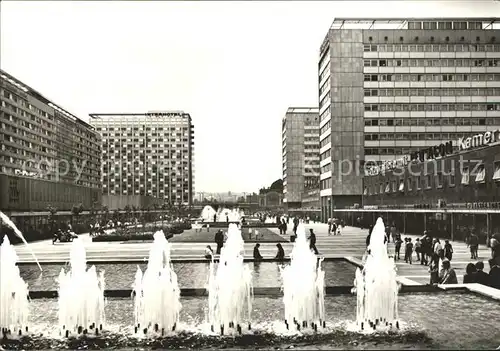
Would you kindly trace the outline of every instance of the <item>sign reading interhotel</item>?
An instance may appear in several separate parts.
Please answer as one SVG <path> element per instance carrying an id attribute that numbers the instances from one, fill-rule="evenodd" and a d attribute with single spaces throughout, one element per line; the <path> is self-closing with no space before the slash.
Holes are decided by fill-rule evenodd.
<path id="1" fill-rule="evenodd" d="M 490 131 L 480 134 L 475 135 L 471 137 L 463 138 L 459 138 L 458 143 L 459 151 L 472 149 L 473 148 L 485 146 L 500 141 L 500 129 Z"/>

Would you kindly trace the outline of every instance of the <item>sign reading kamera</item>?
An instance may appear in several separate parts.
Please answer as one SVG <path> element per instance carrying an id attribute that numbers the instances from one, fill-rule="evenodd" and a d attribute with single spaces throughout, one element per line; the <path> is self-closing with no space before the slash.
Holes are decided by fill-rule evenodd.
<path id="1" fill-rule="evenodd" d="M 486 146 L 493 143 L 500 141 L 500 129 L 490 131 L 472 136 L 473 137 L 467 137 L 459 138 L 458 141 L 459 151 L 472 149 L 478 147 Z"/>

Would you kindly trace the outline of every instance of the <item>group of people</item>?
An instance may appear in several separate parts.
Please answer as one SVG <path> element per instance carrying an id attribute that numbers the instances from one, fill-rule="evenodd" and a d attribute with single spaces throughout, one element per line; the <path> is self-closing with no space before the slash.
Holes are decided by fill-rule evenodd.
<path id="1" fill-rule="evenodd" d="M 492 287 L 500 290 L 500 259 L 497 257 L 489 259 L 489 263 L 490 269 L 489 273 L 484 272 L 484 265 L 483 261 L 479 261 L 475 263 L 471 263 L 467 264 L 466 269 L 466 273 L 463 278 L 463 283 L 477 283 Z"/>
<path id="2" fill-rule="evenodd" d="M 204 253 L 206 259 L 212 259 L 216 255 L 221 255 L 221 250 L 224 245 L 224 243 L 227 239 L 227 235 L 220 228 L 215 234 L 214 240 L 216 245 L 216 249 L 215 253 L 209 244 L 205 249 L 205 255 Z M 311 227 L 308 240 L 309 244 L 309 248 L 317 255 L 320 255 L 316 247 L 316 235 Z M 285 253 L 281 243 L 276 244 L 277 249 L 277 253 L 274 259 L 279 260 L 283 260 L 285 257 Z M 253 258 L 256 260 L 262 260 L 263 258 L 260 252 L 260 243 L 256 243 L 253 250 Z"/>
<path id="3" fill-rule="evenodd" d="M 336 218 L 328 218 L 327 222 L 328 226 L 328 235 L 331 235 L 333 232 L 333 235 L 341 235 L 342 229 L 344 226 L 344 221 Z"/>

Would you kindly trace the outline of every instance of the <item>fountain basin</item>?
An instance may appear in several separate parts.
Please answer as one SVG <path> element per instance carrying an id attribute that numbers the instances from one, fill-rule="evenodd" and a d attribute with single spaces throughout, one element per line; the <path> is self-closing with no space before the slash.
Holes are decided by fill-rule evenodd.
<path id="1" fill-rule="evenodd" d="M 19 265 L 21 276 L 29 286 L 30 291 L 41 291 L 56 290 L 57 286 L 55 280 L 64 264 L 44 265 L 42 275 L 36 265 L 28 265 L 24 264 Z M 137 269 L 137 265 L 144 271 L 147 263 L 139 264 L 98 264 L 95 265 L 98 272 L 104 269 L 105 273 L 106 289 L 112 290 L 123 289 L 130 289 Z M 202 288 L 206 285 L 209 274 L 209 261 L 197 263 L 173 263 L 173 268 L 178 277 L 179 286 L 184 289 Z M 326 273 L 325 282 L 326 286 L 351 286 L 356 266 L 344 260 L 332 260 L 330 261 L 325 261 L 321 264 Z M 279 270 L 280 263 L 274 262 L 250 262 L 246 263 L 253 272 L 253 286 L 257 288 L 262 287 L 276 287 L 281 285 L 281 276 Z M 92 264 L 88 263 L 88 267 Z"/>
<path id="2" fill-rule="evenodd" d="M 146 337 L 134 335 L 133 324 L 133 301 L 129 299 L 109 298 L 105 310 L 108 330 L 100 337 L 83 339 L 60 339 L 54 326 L 57 322 L 57 300 L 51 299 L 33 300 L 30 305 L 30 329 L 35 333 L 44 333 L 43 337 L 28 337 L 19 342 L 2 340 L 1 345 L 6 349 L 21 349 L 76 348 L 85 346 L 90 349 L 110 348 L 131 349 L 138 347 L 147 349 L 156 348 L 176 349 L 181 348 L 217 349 L 231 347 L 272 349 L 276 347 L 286 348 L 292 345 L 299 349 L 390 348 L 394 349 L 409 348 L 427 349 L 446 348 L 492 349 L 500 345 L 500 330 L 497 325 L 500 315 L 500 305 L 495 301 L 479 296 L 463 293 L 439 292 L 441 293 L 401 294 L 398 298 L 402 331 L 392 333 L 362 334 L 352 330 L 356 315 L 356 297 L 348 295 L 330 296 L 325 297 L 327 317 L 326 329 L 320 329 L 315 333 L 309 330 L 301 333 L 287 331 L 283 320 L 284 308 L 281 298 L 254 297 L 251 331 L 246 330 L 242 336 L 232 337 L 217 337 L 210 333 L 210 326 L 205 323 L 205 315 L 208 304 L 207 298 L 201 297 L 185 298 L 181 300 L 183 307 L 177 334 L 171 334 L 164 338 L 156 338 L 153 334 Z"/>

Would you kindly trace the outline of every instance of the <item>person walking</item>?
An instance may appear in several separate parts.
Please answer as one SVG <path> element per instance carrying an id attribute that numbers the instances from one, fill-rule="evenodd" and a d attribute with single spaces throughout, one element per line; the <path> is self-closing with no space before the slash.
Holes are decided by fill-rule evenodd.
<path id="1" fill-rule="evenodd" d="M 406 263 L 412 264 L 413 245 L 411 238 L 407 238 L 407 240 L 405 250 L 405 259 Z"/>
<path id="2" fill-rule="evenodd" d="M 453 252 L 453 248 L 449 240 L 445 240 L 444 250 L 444 254 L 446 258 L 450 261 L 452 260 Z"/>
<path id="3" fill-rule="evenodd" d="M 319 253 L 316 247 L 316 236 L 312 228 L 310 230 L 309 244 L 311 251 L 312 249 L 317 256 Z"/>
<path id="4" fill-rule="evenodd" d="M 420 256 L 421 250 L 421 246 L 422 244 L 419 238 L 416 238 L 415 246 L 414 246 L 417 258 L 417 262 L 421 262 L 421 258 Z"/>
<path id="5" fill-rule="evenodd" d="M 297 229 L 299 222 L 298 216 L 297 218 L 296 216 L 293 221 L 293 230 L 295 237 L 297 234 Z"/>
<path id="6" fill-rule="evenodd" d="M 402 242 L 401 235 L 399 234 L 397 234 L 395 240 L 395 252 L 394 259 L 396 260 L 400 260 L 400 253 Z"/>
<path id="7" fill-rule="evenodd" d="M 328 235 L 332 234 L 331 233 L 332 227 L 332 219 L 330 218 L 329 217 L 327 221 L 328 227 Z"/>
<path id="8" fill-rule="evenodd" d="M 222 230 L 219 229 L 216 233 L 215 236 L 214 240 L 217 246 L 216 250 L 216 254 L 220 255 L 221 251 L 222 246 L 223 248 L 224 240 L 224 236 Z"/>
<path id="9" fill-rule="evenodd" d="M 471 259 L 478 259 L 478 250 L 479 240 L 476 234 L 472 233 L 471 234 L 469 238 L 468 247 L 469 245 L 471 255 Z"/>
<path id="10" fill-rule="evenodd" d="M 333 219 L 332 221 L 331 232 L 333 232 L 333 235 L 337 235 L 337 224 Z"/>

